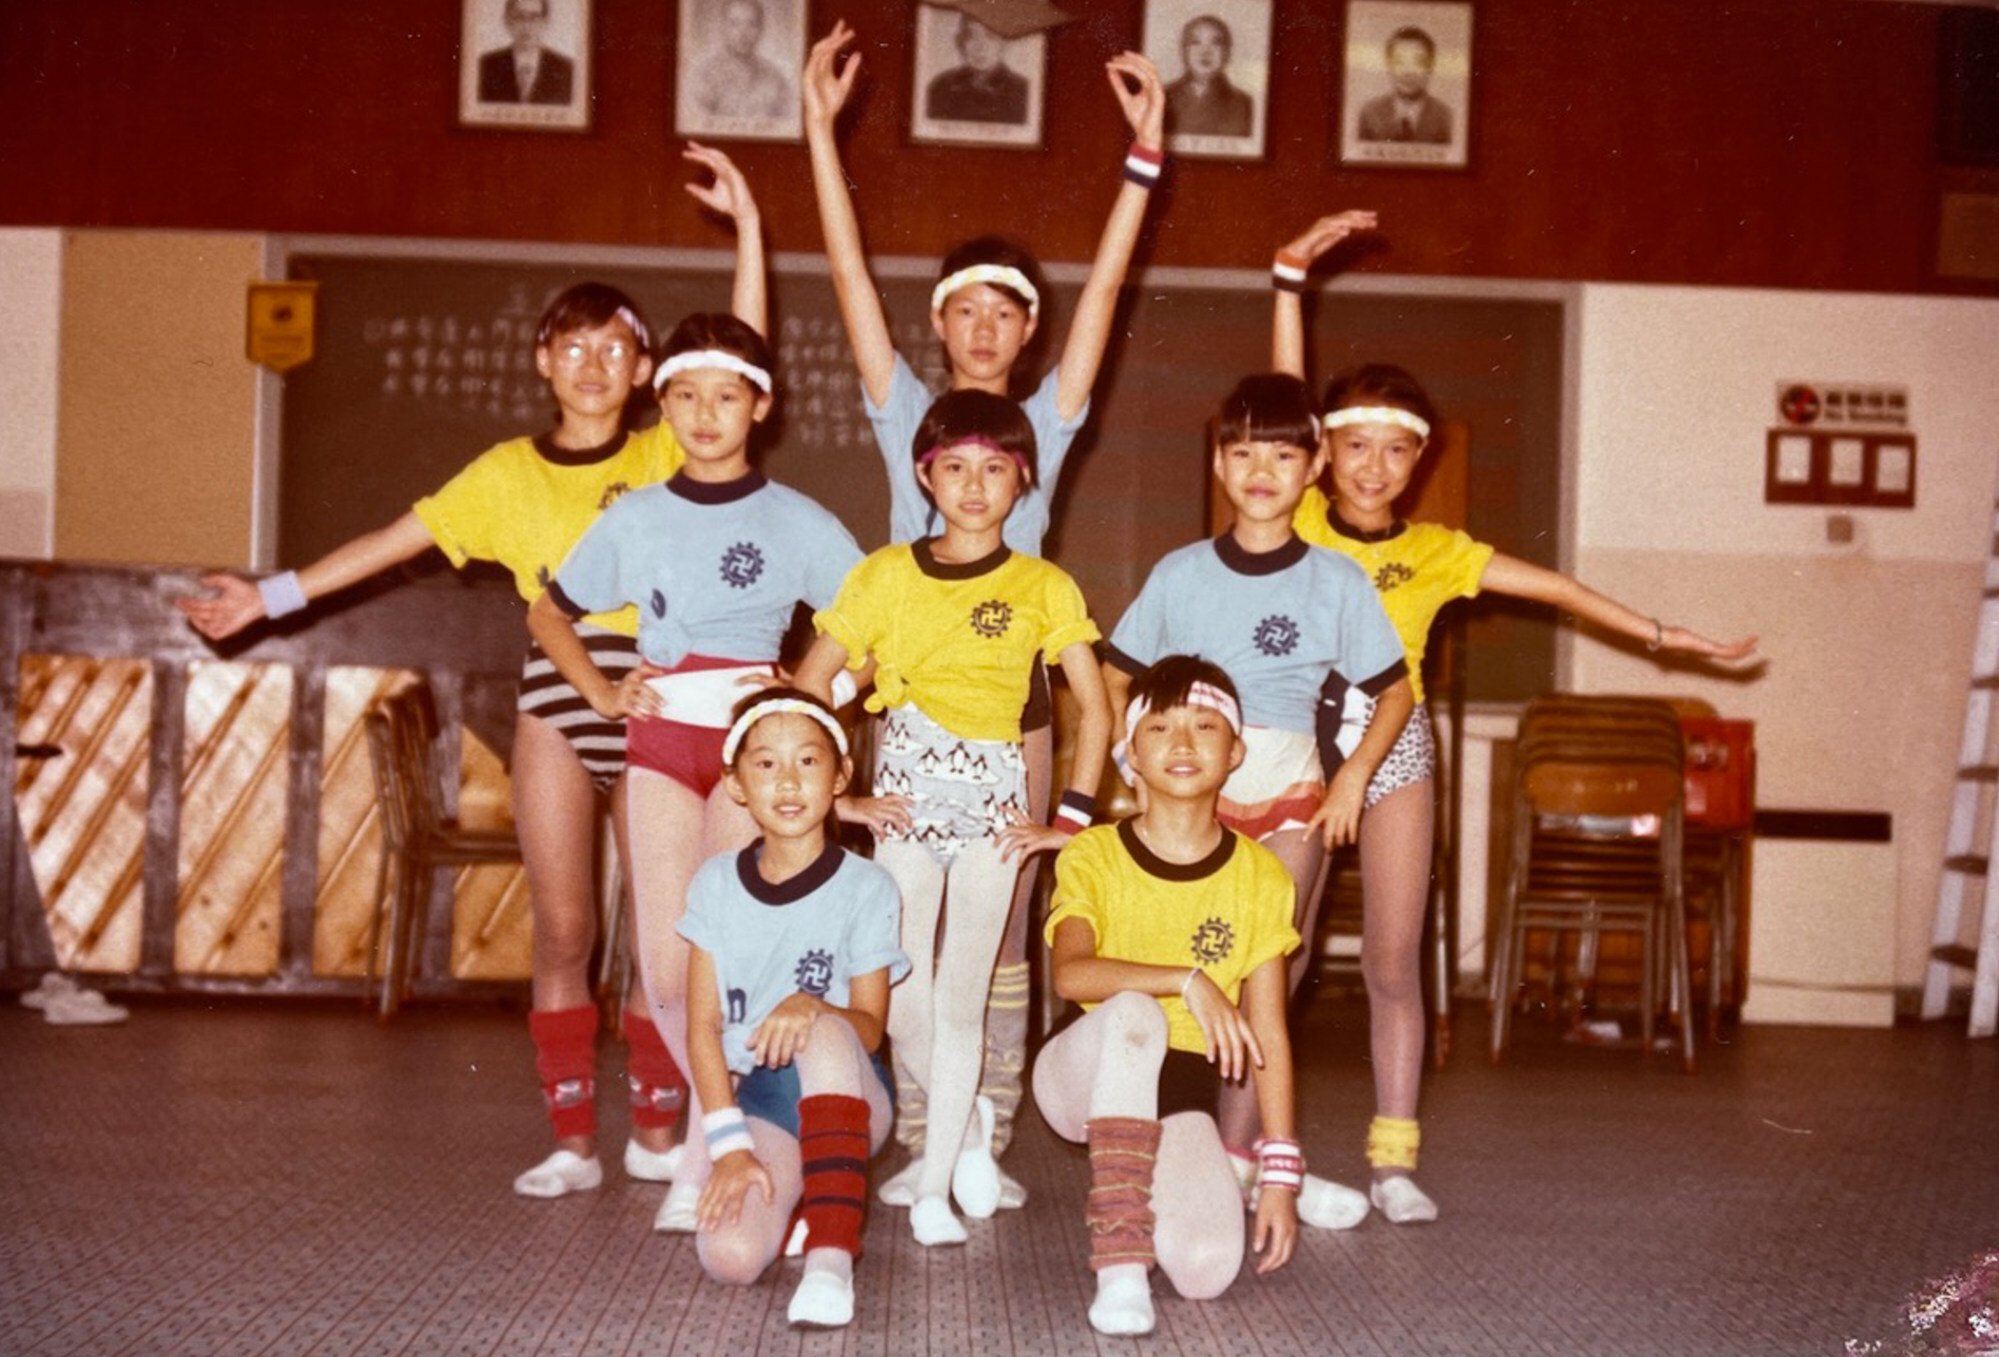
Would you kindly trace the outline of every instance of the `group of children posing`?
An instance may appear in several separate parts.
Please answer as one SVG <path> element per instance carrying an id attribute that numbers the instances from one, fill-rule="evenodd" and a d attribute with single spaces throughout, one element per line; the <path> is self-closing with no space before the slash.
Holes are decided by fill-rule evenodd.
<path id="1" fill-rule="evenodd" d="M 569 288 L 542 317 L 534 356 L 560 411 L 553 431 L 495 446 L 401 518 L 304 568 L 258 582 L 221 574 L 180 607 L 212 639 L 285 614 L 436 545 L 454 562 L 499 560 L 531 605 L 511 778 L 534 910 L 532 1038 L 556 1147 L 513 1186 L 546 1198 L 596 1187 L 593 825 L 607 795 L 630 886 L 643 994 L 623 1015 L 631 1106 L 626 1174 L 671 1183 L 655 1228 L 691 1232 L 711 1277 L 748 1284 L 790 1244 L 805 1254 L 791 1320 L 830 1327 L 851 1321 L 870 1160 L 898 1120 L 911 1163 L 877 1189 L 925 1246 L 964 1242 L 964 1223 L 1026 1200 L 999 1165 L 1023 1079 L 1027 860 L 1059 848 L 1047 933 L 1054 991 L 1084 1011 L 1044 1043 L 1032 1073 L 1036 1105 L 1051 1129 L 1090 1148 L 1088 1222 L 1098 1332 L 1148 1333 L 1155 1262 L 1185 1297 L 1219 1295 L 1252 1247 L 1264 1273 L 1288 1262 L 1300 1227 L 1434 1220 L 1438 1207 L 1415 1183 L 1424 1020 L 1417 961 L 1428 883 L 1434 755 L 1418 677 L 1429 624 L 1445 602 L 1489 589 L 1547 601 L 1648 645 L 1722 657 L 1748 653 L 1660 623 L 1453 531 L 1394 517 L 1438 418 L 1415 380 L 1395 367 L 1366 366 L 1309 395 L 1298 292 L 1313 261 L 1372 216 L 1329 216 L 1277 253 L 1275 367 L 1238 384 L 1211 425 L 1213 468 L 1236 514 L 1230 531 L 1164 557 L 1104 647 L 1075 581 L 1039 554 L 1067 450 L 1085 420 L 1122 282 L 1161 163 L 1163 88 L 1149 61 L 1126 52 L 1106 68 L 1135 139 L 1059 362 L 1022 402 L 1012 398 L 1016 365 L 1043 316 L 1033 259 L 992 237 L 952 251 L 931 298 L 951 388 L 935 401 L 894 346 L 866 262 L 833 130 L 859 70 L 844 23 L 813 48 L 804 73 L 805 124 L 832 277 L 889 479 L 892 546 L 865 556 L 831 513 L 752 468 L 751 441 L 775 402 L 758 209 L 732 162 L 701 145 L 686 154 L 713 177 L 689 191 L 736 226 L 734 313 L 691 315 L 659 346 L 629 298 L 599 283 Z M 1285 1007 L 1302 973 L 1324 854 L 1359 838 L 1377 1111 L 1366 1140 L 1374 1180 L 1364 1194 L 1307 1173 L 1298 1139 Z M 1051 815 L 1049 666 L 1060 666 L 1078 710 L 1071 776 Z M 869 796 L 853 795 L 848 729 L 836 714 L 869 684 L 875 755 Z M 1090 826 L 1112 740 L 1140 811 L 1117 825 Z M 789 677 L 777 672 L 780 641 L 799 602 L 815 610 L 816 641 Z M 649 381 L 662 409 L 656 427 L 627 430 L 626 401 Z M 839 846 L 834 815 L 873 832 L 872 862 Z"/>

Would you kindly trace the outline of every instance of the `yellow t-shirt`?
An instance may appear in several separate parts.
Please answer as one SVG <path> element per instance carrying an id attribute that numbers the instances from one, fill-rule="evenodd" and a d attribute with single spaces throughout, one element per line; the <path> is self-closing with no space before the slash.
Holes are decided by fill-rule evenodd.
<path id="1" fill-rule="evenodd" d="M 1073 917 L 1089 924 L 1095 935 L 1097 956 L 1142 964 L 1201 968 L 1232 1002 L 1239 1002 L 1243 980 L 1267 961 L 1287 955 L 1302 943 L 1292 921 L 1295 888 L 1281 861 L 1264 846 L 1228 830 L 1215 851 L 1203 862 L 1181 865 L 1166 862 L 1149 852 L 1128 820 L 1084 830 L 1062 849 L 1055 862 L 1056 883 L 1044 936 L 1052 944 L 1058 924 Z M 1205 1041 L 1195 1020 L 1178 995 L 1161 998 L 1173 1049 L 1205 1054 Z"/>
<path id="2" fill-rule="evenodd" d="M 1375 585 L 1382 604 L 1404 647 L 1415 701 L 1424 701 L 1421 673 L 1429 633 L 1437 613 L 1451 600 L 1476 596 L 1495 549 L 1462 532 L 1431 523 L 1399 524 L 1378 541 L 1350 537 L 1333 525 L 1330 500 L 1317 486 L 1310 487 L 1294 514 L 1293 527 L 1305 541 L 1345 554 L 1361 565 Z"/>
<path id="3" fill-rule="evenodd" d="M 531 603 L 543 592 L 569 552 L 605 508 L 625 492 L 667 479 L 685 462 L 685 454 L 664 419 L 652 427 L 630 433 L 615 451 L 571 453 L 544 439 L 520 438 L 499 444 L 479 456 L 433 494 L 418 501 L 412 510 L 453 565 L 461 568 L 471 559 L 496 561 L 512 573 L 520 597 Z M 588 615 L 582 621 L 629 636 L 636 634 L 637 614 L 630 605 L 614 612 Z"/>
<path id="4" fill-rule="evenodd" d="M 876 660 L 875 691 L 865 705 L 872 712 L 912 703 L 949 732 L 963 739 L 1016 742 L 1022 738 L 1019 718 L 1028 697 L 1034 659 L 1038 653 L 1052 666 L 1069 645 L 1101 639 L 1078 587 L 1066 573 L 1046 560 L 1001 549 L 977 562 L 954 564 L 935 561 L 928 541 L 888 546 L 869 555 L 849 573 L 831 607 L 814 615 L 815 627 L 844 646 L 852 668 L 860 668 L 871 653 Z"/>

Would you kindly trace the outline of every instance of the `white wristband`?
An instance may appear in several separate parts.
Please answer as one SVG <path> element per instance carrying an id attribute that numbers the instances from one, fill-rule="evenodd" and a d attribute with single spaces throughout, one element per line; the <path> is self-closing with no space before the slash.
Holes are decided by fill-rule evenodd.
<path id="1" fill-rule="evenodd" d="M 851 671 L 843 668 L 837 672 L 830 685 L 831 705 L 837 709 L 851 703 L 858 694 L 858 684 Z"/>
<path id="2" fill-rule="evenodd" d="M 263 601 L 267 618 L 276 619 L 304 610 L 309 604 L 296 571 L 287 571 L 258 581 L 256 586 Z"/>
<path id="3" fill-rule="evenodd" d="M 1199 967 L 1190 968 L 1179 990 L 1179 996 L 1184 1005 L 1187 1001 L 1187 992 L 1194 980 L 1203 973 Z"/>
<path id="4" fill-rule="evenodd" d="M 726 1155 L 738 1151 L 754 1153 L 754 1144 L 744 1115 L 738 1107 L 728 1107 L 704 1113 L 702 1120 L 703 1135 L 710 1161 L 716 1162 Z"/>

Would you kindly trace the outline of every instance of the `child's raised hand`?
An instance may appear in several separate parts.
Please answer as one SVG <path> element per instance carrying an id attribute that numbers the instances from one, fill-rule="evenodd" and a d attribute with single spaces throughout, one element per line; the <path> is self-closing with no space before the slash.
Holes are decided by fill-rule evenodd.
<path id="1" fill-rule="evenodd" d="M 1297 1192 L 1269 1186 L 1259 1192 L 1251 1247 L 1260 1257 L 1256 1270 L 1260 1276 L 1283 1268 L 1291 1260 L 1298 1233 Z"/>
<path id="2" fill-rule="evenodd" d="M 1230 1082 L 1240 1081 L 1265 1063 L 1261 1047 L 1247 1018 L 1206 973 L 1196 970 L 1184 985 L 1182 992 L 1186 1006 L 1203 1033 L 1208 1061 L 1216 1065 L 1221 1078 Z"/>
<path id="3" fill-rule="evenodd" d="M 877 837 L 890 830 L 907 831 L 911 825 L 911 800 L 906 796 L 898 794 L 881 796 L 840 796 L 834 802 L 835 815 L 841 823 L 863 826 Z"/>
<path id="4" fill-rule="evenodd" d="M 1745 660 L 1754 655 L 1759 638 L 1751 637 L 1725 643 L 1715 641 L 1685 628 L 1674 626 L 1660 628 L 1660 648 L 1730 662 Z"/>
<path id="5" fill-rule="evenodd" d="M 838 20 L 829 34 L 813 45 L 806 61 L 801 82 L 805 119 L 811 125 L 830 127 L 846 104 L 856 83 L 861 63 L 859 52 L 842 54 L 855 37 L 854 30 L 843 20 Z"/>
<path id="6" fill-rule="evenodd" d="M 792 994 L 778 1004 L 757 1028 L 750 1041 L 750 1050 L 759 1065 L 775 1069 L 791 1064 L 808 1039 L 814 1022 L 829 1007 L 821 998 L 800 991 Z"/>
<path id="7" fill-rule="evenodd" d="M 1318 219 L 1304 232 L 1283 247 L 1284 252 L 1309 264 L 1353 234 L 1377 229 L 1377 214 L 1370 210 L 1349 210 Z"/>
<path id="8" fill-rule="evenodd" d="M 757 1158 L 747 1150 L 737 1150 L 723 1156 L 713 1165 L 710 1178 L 704 1186 L 697 1205 L 697 1217 L 701 1231 L 708 1232 L 735 1224 L 740 1217 L 743 1204 L 751 1190 L 760 1188 L 767 1203 L 774 1201 L 774 1184 L 768 1172 Z"/>
<path id="9" fill-rule="evenodd" d="M 1139 144 L 1149 150 L 1157 150 L 1163 145 L 1165 102 L 1164 88 L 1153 61 L 1139 53 L 1127 51 L 1119 54 L 1106 63 L 1107 76 Z"/>
<path id="10" fill-rule="evenodd" d="M 1321 834 L 1324 847 L 1329 851 L 1337 846 L 1356 841 L 1368 781 L 1360 776 L 1356 766 L 1348 762 L 1335 773 L 1319 808 L 1307 823 L 1307 831 L 1317 829 Z"/>
<path id="11" fill-rule="evenodd" d="M 688 193 L 707 208 L 735 220 L 739 223 L 757 217 L 757 206 L 746 179 L 731 159 L 722 151 L 690 140 L 682 157 L 707 169 L 713 177 L 711 183 L 690 182 L 684 186 Z"/>
<path id="12" fill-rule="evenodd" d="M 262 596 L 255 584 L 236 575 L 218 572 L 202 576 L 199 583 L 213 592 L 208 596 L 184 596 L 174 599 L 175 607 L 184 614 L 196 631 L 211 641 L 223 640 L 267 615 Z"/>

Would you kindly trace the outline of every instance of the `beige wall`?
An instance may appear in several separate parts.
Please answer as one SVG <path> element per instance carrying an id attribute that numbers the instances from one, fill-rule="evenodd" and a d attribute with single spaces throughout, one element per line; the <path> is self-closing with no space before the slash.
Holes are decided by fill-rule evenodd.
<path id="1" fill-rule="evenodd" d="M 1927 947 L 1999 464 L 1999 301 L 1590 285 L 1583 290 L 1575 561 L 1582 578 L 1644 609 L 1722 637 L 1759 633 L 1768 667 L 1757 677 L 1739 680 L 1656 667 L 1646 654 L 1583 639 L 1574 647 L 1573 686 L 1582 691 L 1657 691 L 1705 696 L 1727 715 L 1756 720 L 1762 805 L 1884 811 L 1893 816 L 1894 870 L 1880 876 L 1882 936 L 1894 937 L 1893 982 L 1920 984 Z M 1762 503 L 1765 432 L 1774 422 L 1774 385 L 1783 378 L 1902 383 L 1909 387 L 1918 452 L 1916 509 L 1851 511 L 1858 533 L 1850 546 L 1826 542 L 1827 510 Z M 1808 920 L 1821 913 L 1827 895 L 1796 874 L 1753 907 Z M 1824 957 L 1752 954 L 1754 969 L 1823 967 L 1830 983 L 1842 967 L 1829 938 Z M 1810 926 L 1781 930 L 1790 945 L 1810 946 Z M 1837 875 L 1837 853 L 1818 858 Z"/>
<path id="2" fill-rule="evenodd" d="M 0 229 L 0 344 L 0 555 L 47 559 L 53 552 L 58 347 L 61 330 L 62 239 L 55 230 Z"/>
<path id="3" fill-rule="evenodd" d="M 57 418 L 55 554 L 66 559 L 174 564 L 243 564 L 251 557 L 253 472 L 257 409 L 257 370 L 244 356 L 245 285 L 259 276 L 262 242 L 258 236 L 166 233 L 65 232 L 62 275 L 61 380 Z"/>

